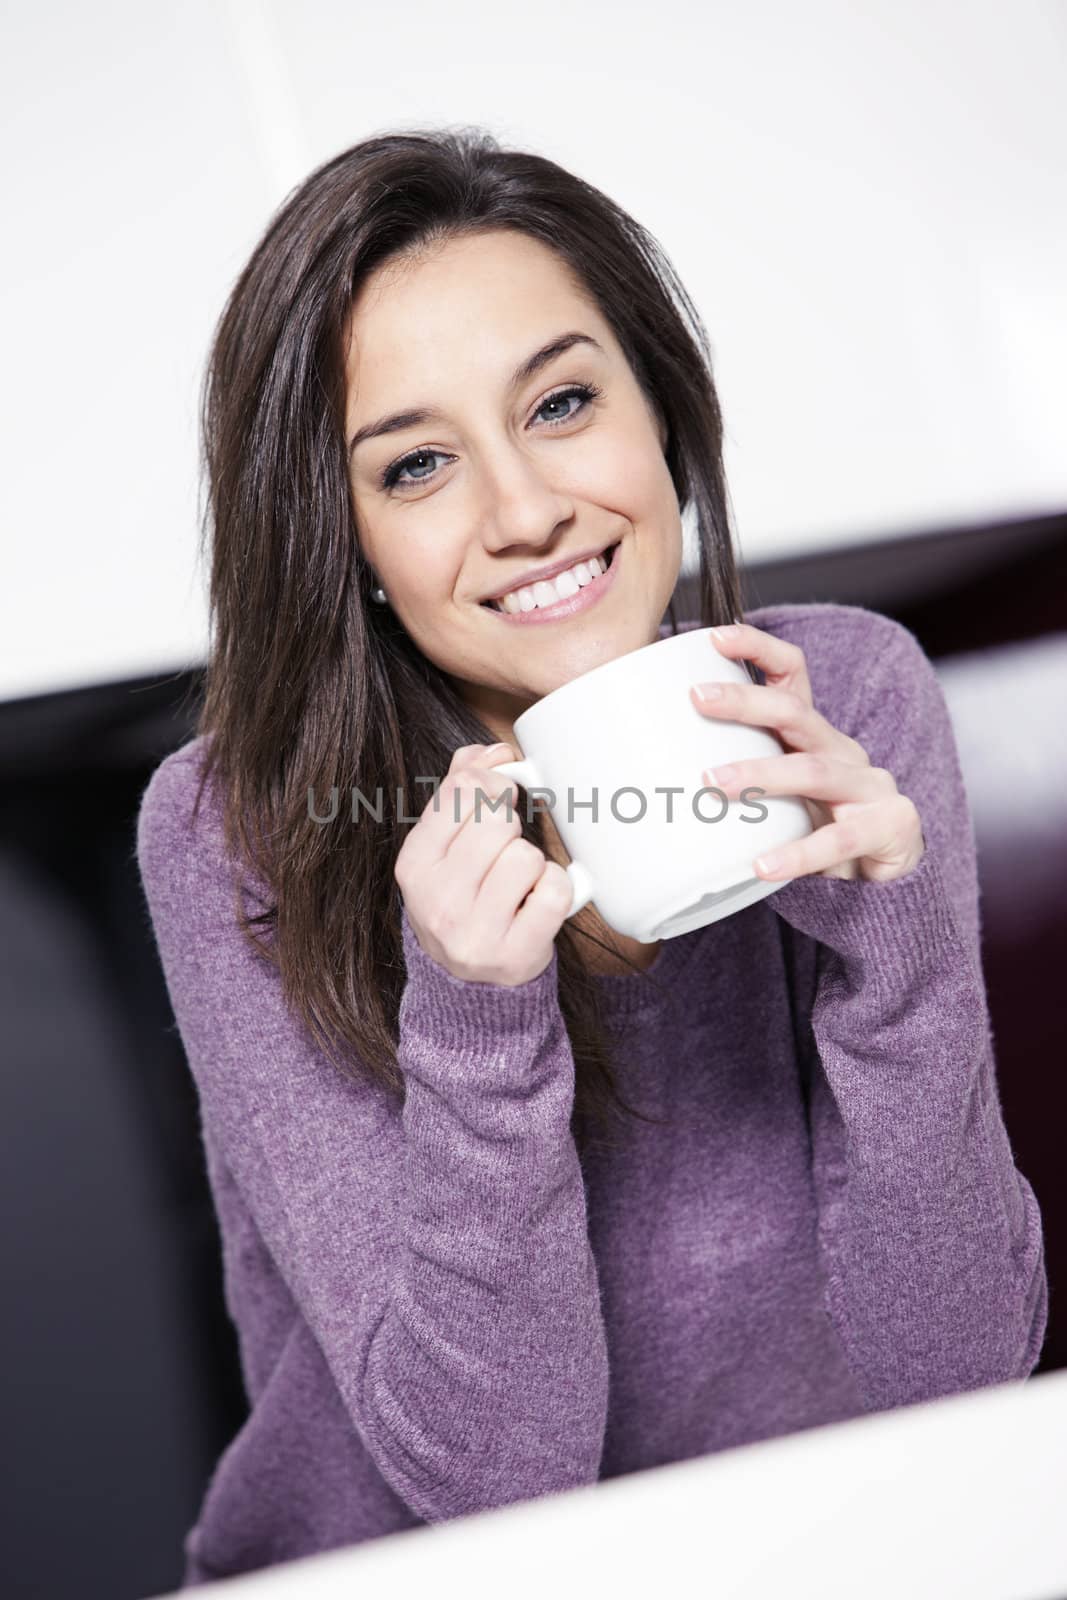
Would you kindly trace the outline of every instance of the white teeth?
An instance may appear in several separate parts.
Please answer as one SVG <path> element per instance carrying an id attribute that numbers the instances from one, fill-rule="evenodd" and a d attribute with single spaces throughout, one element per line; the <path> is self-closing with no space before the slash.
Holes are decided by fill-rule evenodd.
<path id="1" fill-rule="evenodd" d="M 560 599 L 571 597 L 595 578 L 606 572 L 608 564 L 603 557 L 591 557 L 558 575 L 552 580 L 539 580 L 531 586 L 522 586 L 491 603 L 499 609 L 512 614 L 554 604 Z"/>

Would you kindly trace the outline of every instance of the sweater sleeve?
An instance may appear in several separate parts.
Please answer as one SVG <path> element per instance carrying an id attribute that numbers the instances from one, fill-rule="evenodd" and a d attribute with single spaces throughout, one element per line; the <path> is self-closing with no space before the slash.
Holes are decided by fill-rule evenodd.
<path id="1" fill-rule="evenodd" d="M 827 1306 L 868 1409 L 879 1410 L 1027 1376 L 1037 1363 L 1045 1333 L 1047 1292 L 1040 1213 L 1030 1185 L 1015 1168 L 998 1097 L 993 1044 L 981 963 L 975 840 L 950 717 L 935 671 L 913 635 L 890 619 L 878 618 L 881 646 L 863 675 L 859 707 L 840 727 L 862 743 L 873 765 L 886 767 L 919 810 L 926 852 L 911 873 L 887 883 L 807 875 L 789 882 L 767 902 L 792 927 L 818 941 L 806 1067 L 819 1237 Z M 836 721 L 817 691 L 811 662 L 815 706 Z"/>
<path id="2" fill-rule="evenodd" d="M 386 1482 L 416 1516 L 430 1523 L 597 1481 L 606 1420 L 609 1372 L 596 1269 L 588 1240 L 583 1179 L 569 1125 L 574 1083 L 573 1055 L 558 1003 L 556 957 L 538 977 L 514 988 L 459 980 L 425 954 L 403 914 L 406 979 L 400 1014 L 398 1060 L 406 1081 L 404 1105 L 368 1078 L 351 1078 L 328 1061 L 281 998 L 278 969 L 247 946 L 233 914 L 234 869 L 223 848 L 221 821 L 205 803 L 191 821 L 194 767 L 181 751 L 158 767 L 142 798 L 137 835 L 138 862 L 175 1017 L 198 1092 L 203 1120 L 319 1346 L 356 1432 Z M 246 905 L 262 895 L 242 877 Z"/>

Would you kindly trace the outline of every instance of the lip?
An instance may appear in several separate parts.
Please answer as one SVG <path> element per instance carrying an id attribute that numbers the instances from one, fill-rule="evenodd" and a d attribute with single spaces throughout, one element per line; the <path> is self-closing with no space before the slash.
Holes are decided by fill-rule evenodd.
<path id="1" fill-rule="evenodd" d="M 604 550 L 614 550 L 610 564 L 605 573 L 579 589 L 575 595 L 561 599 L 549 607 L 537 607 L 527 612 L 511 613 L 483 604 L 482 608 L 504 623 L 518 625 L 535 625 L 566 619 L 595 605 L 612 587 L 621 558 L 621 540 L 613 546 L 609 544 Z M 573 561 L 557 570 L 566 570 L 566 565 L 573 565 Z"/>
<path id="2" fill-rule="evenodd" d="M 499 600 L 506 594 L 522 587 L 532 586 L 536 582 L 551 579 L 580 562 L 589 560 L 593 556 L 601 556 L 603 552 L 611 548 L 614 541 L 605 546 L 592 548 L 583 553 L 576 553 L 557 563 L 538 569 L 532 569 L 514 579 L 500 589 L 484 596 L 480 597 L 480 603 L 491 600 Z"/>

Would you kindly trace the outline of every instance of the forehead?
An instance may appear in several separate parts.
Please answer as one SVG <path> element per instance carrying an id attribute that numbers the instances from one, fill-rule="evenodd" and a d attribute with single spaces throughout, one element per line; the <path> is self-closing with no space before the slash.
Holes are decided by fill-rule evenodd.
<path id="1" fill-rule="evenodd" d="M 480 354 L 485 360 L 511 363 L 565 328 L 579 325 L 595 335 L 607 349 L 612 342 L 611 331 L 591 294 L 567 262 L 540 241 L 515 231 L 496 230 L 450 240 L 409 258 L 389 260 L 366 279 L 352 305 L 346 329 L 346 367 L 350 382 L 359 374 L 363 382 L 375 382 L 402 368 L 424 371 L 435 366 L 454 372 L 457 358 Z"/>

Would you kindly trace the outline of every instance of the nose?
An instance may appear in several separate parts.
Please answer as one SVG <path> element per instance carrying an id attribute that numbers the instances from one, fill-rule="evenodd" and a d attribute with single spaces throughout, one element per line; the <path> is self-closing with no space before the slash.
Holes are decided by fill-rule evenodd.
<path id="1" fill-rule="evenodd" d="M 537 548 L 550 541 L 559 527 L 573 516 L 573 498 L 550 483 L 543 468 L 517 448 L 504 446 L 494 453 L 492 460 L 486 462 L 484 471 L 485 497 L 482 519 L 482 539 L 486 549 L 495 553 L 517 544 Z"/>

